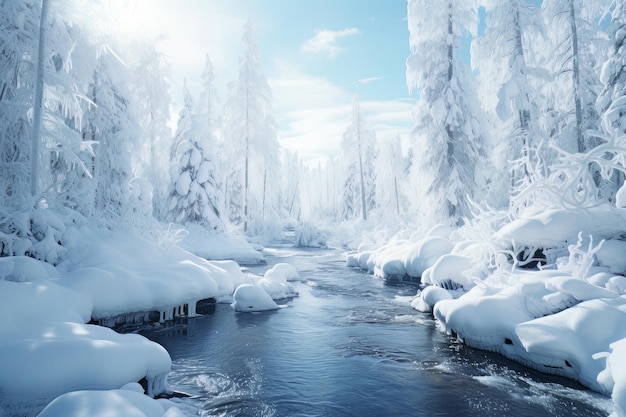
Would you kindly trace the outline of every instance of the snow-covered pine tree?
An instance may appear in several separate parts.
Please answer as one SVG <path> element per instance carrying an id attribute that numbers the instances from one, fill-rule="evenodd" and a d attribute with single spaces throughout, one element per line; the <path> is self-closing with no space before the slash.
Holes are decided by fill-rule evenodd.
<path id="1" fill-rule="evenodd" d="M 602 67 L 600 78 L 603 88 L 597 99 L 597 109 L 603 116 L 604 123 L 603 128 L 610 134 L 626 134 L 626 0 L 615 0 L 611 16 L 611 21 L 607 28 L 611 43 L 607 58 Z M 624 174 L 620 171 L 614 171 L 611 179 L 608 183 L 605 193 L 612 201 L 624 181 Z"/>
<path id="2" fill-rule="evenodd" d="M 363 113 L 358 96 L 354 96 L 352 103 L 350 123 L 344 132 L 341 144 L 341 159 L 344 165 L 343 196 L 343 218 L 348 219 L 362 217 L 363 220 L 367 220 L 368 212 L 376 205 L 376 182 L 374 166 L 374 161 L 376 153 L 376 137 L 375 132 L 367 127 L 366 119 Z"/>
<path id="3" fill-rule="evenodd" d="M 215 70 L 211 60 L 209 54 L 206 54 L 205 59 L 205 66 L 202 75 L 202 89 L 199 102 L 198 113 L 204 115 L 204 120 L 207 126 L 207 138 L 210 143 L 214 145 L 215 139 L 215 132 L 218 127 L 217 100 L 217 89 L 215 85 Z"/>
<path id="4" fill-rule="evenodd" d="M 94 79 L 92 89 L 94 102 L 97 107 L 91 107 L 88 117 L 90 127 L 95 134 L 92 138 L 98 142 L 95 148 L 94 173 L 95 191 L 95 211 L 104 218 L 115 220 L 123 216 L 126 212 L 131 194 L 130 182 L 133 178 L 131 158 L 132 150 L 137 146 L 136 142 L 139 134 L 139 128 L 136 122 L 130 100 L 130 93 L 127 88 L 127 82 L 130 76 L 126 67 L 111 52 L 100 55 L 98 68 L 94 73 Z"/>
<path id="5" fill-rule="evenodd" d="M 555 82 L 548 85 L 549 89 L 548 94 L 553 96 L 554 111 L 558 112 L 557 125 L 551 128 L 554 144 L 569 152 L 583 152 L 596 145 L 596 140 L 585 133 L 589 130 L 597 130 L 599 126 L 599 116 L 596 110 L 596 101 L 601 88 L 599 77 L 595 69 L 601 56 L 605 56 L 606 46 L 598 30 L 598 20 L 611 0 L 600 0 L 592 2 L 581 0 L 543 0 L 542 11 L 550 29 L 548 33 L 552 46 L 544 52 L 551 60 L 550 70 L 554 76 Z"/>
<path id="6" fill-rule="evenodd" d="M 399 216 L 405 209 L 405 197 L 402 190 L 405 177 L 405 159 L 402 154 L 400 134 L 395 137 L 380 141 L 379 146 L 379 151 L 375 159 L 376 181 L 376 197 L 379 214 L 383 217 L 393 213 Z"/>
<path id="7" fill-rule="evenodd" d="M 153 186 L 153 213 L 155 218 L 160 219 L 165 218 L 167 211 L 166 204 L 169 180 L 169 149 L 172 138 L 172 133 L 169 127 L 171 98 L 169 80 L 171 69 L 166 57 L 153 46 L 161 39 L 157 39 L 150 42 L 141 42 L 130 45 L 129 49 L 125 55 L 129 57 L 128 63 L 132 77 L 129 83 L 133 103 L 136 110 L 135 114 L 142 133 L 137 150 L 133 154 L 133 169 L 137 177 L 143 177 L 149 180 Z"/>
<path id="8" fill-rule="evenodd" d="M 0 207 L 6 207 L 10 205 L 24 206 L 30 197 L 31 145 L 31 125 L 28 115 L 29 108 L 32 104 L 32 94 L 34 87 L 35 73 L 33 65 L 25 58 L 36 56 L 37 45 L 33 30 L 38 27 L 40 2 L 29 0 L 4 1 L 0 3 L 0 27 L 5 29 L 0 31 L 0 44 L 3 52 L 0 56 Z"/>
<path id="9" fill-rule="evenodd" d="M 615 0 L 615 4 L 611 14 L 611 21 L 607 28 L 611 43 L 607 58 L 602 67 L 600 80 L 603 87 L 597 101 L 598 110 L 605 116 L 610 124 L 610 127 L 626 133 L 626 103 L 623 98 L 626 96 L 626 0 Z"/>
<path id="10" fill-rule="evenodd" d="M 171 150 L 171 179 L 168 209 L 172 220 L 179 223 L 198 223 L 209 229 L 220 231 L 224 231 L 224 224 L 221 218 L 220 209 L 222 205 L 220 184 L 216 177 L 216 162 L 208 158 L 208 154 L 198 138 L 199 124 L 196 117 L 194 121 L 192 99 L 185 82 L 184 89 L 184 107 L 181 111 L 174 141 Z"/>
<path id="11" fill-rule="evenodd" d="M 293 153 L 287 150 L 284 150 L 282 156 L 282 165 L 284 174 L 282 176 L 283 180 L 281 196 L 285 196 L 281 200 L 281 212 L 288 218 L 298 218 L 301 210 L 300 187 L 300 169 L 301 163 L 299 159 L 297 150 Z"/>
<path id="12" fill-rule="evenodd" d="M 243 38 L 244 52 L 240 58 L 238 80 L 231 84 L 224 114 L 225 123 L 224 132 L 224 140 L 228 145 L 225 149 L 225 158 L 227 201 L 231 206 L 229 211 L 231 220 L 235 222 L 242 222 L 244 231 L 248 230 L 248 221 L 254 218 L 267 219 L 268 202 L 274 202 L 276 197 L 267 194 L 279 188 L 279 184 L 274 175 L 279 172 L 279 148 L 277 138 L 277 126 L 272 113 L 272 93 L 266 78 L 260 72 L 260 55 L 253 37 L 252 25 L 250 21 L 245 24 Z M 271 208 L 271 218 L 278 212 Z"/>
<path id="13" fill-rule="evenodd" d="M 29 194 L 39 201 L 45 191 L 49 203 L 61 192 L 60 185 L 68 171 L 75 168 L 88 172 L 80 157 L 85 148 L 79 133 L 83 102 L 81 98 L 91 76 L 96 58 L 96 50 L 76 23 L 69 20 L 66 15 L 68 5 L 51 6 L 49 1 L 37 2 L 18 0 L 14 2 L 2 3 L 8 18 L 15 20 L 7 22 L 7 33 L 16 32 L 10 35 L 0 35 L 10 42 L 5 45 L 9 71 L 14 70 L 11 81 L 6 86 L 20 86 L 16 89 L 8 88 L 3 93 L 6 98 L 18 99 L 12 95 L 21 89 L 20 101 L 32 110 L 28 118 L 33 124 L 29 127 L 30 149 L 28 176 L 30 181 Z M 11 125 L 11 130 L 24 130 L 16 126 L 14 121 Z M 80 56 L 79 62 L 72 62 L 72 56 Z M 71 16 L 75 20 L 79 20 L 81 16 Z"/>
<path id="14" fill-rule="evenodd" d="M 463 218 L 470 215 L 469 200 L 478 196 L 481 172 L 480 165 L 487 155 L 485 138 L 481 126 L 482 116 L 478 114 L 480 106 L 476 101 L 467 67 L 458 56 L 462 33 L 466 30 L 476 32 L 476 10 L 472 8 L 472 3 L 462 0 L 450 0 L 443 2 L 434 2 L 426 0 L 408 0 L 408 25 L 410 37 L 409 41 L 411 53 L 407 60 L 407 82 L 410 90 L 419 90 L 420 98 L 416 110 L 416 125 L 413 132 L 414 148 L 416 160 L 412 175 L 424 180 L 425 199 L 420 201 L 430 221 L 449 221 L 460 224 Z"/>
<path id="15" fill-rule="evenodd" d="M 494 138 L 496 150 L 493 155 L 495 168 L 502 174 L 494 175 L 492 186 L 497 204 L 502 205 L 508 204 L 508 197 L 516 187 L 528 182 L 536 161 L 535 150 L 541 140 L 542 134 L 537 122 L 537 102 L 540 96 L 532 82 L 535 69 L 528 66 L 526 56 L 533 56 L 528 31 L 535 35 L 541 32 L 541 17 L 539 9 L 523 0 L 481 0 L 481 4 L 486 10 L 485 29 L 483 36 L 474 39 L 472 43 L 472 66 L 478 69 L 478 76 L 482 80 L 483 104 L 490 113 L 495 133 Z"/>

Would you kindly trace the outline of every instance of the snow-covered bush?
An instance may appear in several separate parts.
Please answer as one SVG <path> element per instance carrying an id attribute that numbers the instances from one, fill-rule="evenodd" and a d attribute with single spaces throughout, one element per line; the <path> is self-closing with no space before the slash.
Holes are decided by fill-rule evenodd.
<path id="1" fill-rule="evenodd" d="M 296 229 L 295 234 L 295 241 L 294 246 L 299 247 L 325 247 L 328 239 L 328 234 L 325 232 L 320 230 L 316 227 L 310 223 L 306 222 L 301 222 Z"/>

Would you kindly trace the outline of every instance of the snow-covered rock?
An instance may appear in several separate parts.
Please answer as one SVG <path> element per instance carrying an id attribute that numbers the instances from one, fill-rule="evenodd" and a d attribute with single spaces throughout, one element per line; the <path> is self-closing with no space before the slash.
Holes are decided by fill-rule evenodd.
<path id="1" fill-rule="evenodd" d="M 234 300 L 233 307 L 236 311 L 245 312 L 250 312 L 272 310 L 278 309 L 280 308 L 274 301 L 270 295 L 261 287 L 250 284 L 243 284 L 236 288 L 233 297 Z"/>
<path id="2" fill-rule="evenodd" d="M 431 313 L 436 303 L 442 300 L 446 300 L 453 299 L 453 296 L 446 289 L 436 286 L 428 286 L 424 288 L 418 296 L 412 300 L 411 305 L 416 310 L 426 313 Z"/>
<path id="3" fill-rule="evenodd" d="M 465 256 L 449 254 L 445 254 L 440 257 L 430 269 L 429 279 L 429 283 L 445 288 L 453 290 L 461 288 L 468 290 L 473 284 L 470 280 L 464 273 L 472 267 L 472 261 Z"/>
<path id="4" fill-rule="evenodd" d="M 407 274 L 412 277 L 417 278 L 421 277 L 424 271 L 428 268 L 434 265 L 437 260 L 442 256 L 451 252 L 454 246 L 449 240 L 438 236 L 431 236 L 423 239 L 411 245 L 410 249 L 406 254 L 404 258 L 404 266 Z"/>
<path id="5" fill-rule="evenodd" d="M 584 302 L 553 315 L 542 317 L 517 325 L 516 333 L 523 347 L 538 369 L 570 377 L 597 391 L 610 394 L 614 387 L 598 382 L 598 376 L 606 367 L 605 358 L 595 356 L 603 352 L 611 352 L 610 344 L 626 338 L 626 297 L 607 299 L 596 299 Z"/>
<path id="6" fill-rule="evenodd" d="M 53 401 L 43 410 L 39 413 L 38 417 L 140 417 L 184 417 L 183 413 L 169 401 L 155 400 L 139 392 L 127 389 L 119 389 L 115 390 L 101 391 L 95 390 L 70 392 L 60 396 Z"/>
<path id="7" fill-rule="evenodd" d="M 299 273 L 296 268 L 292 265 L 288 263 L 276 263 L 272 268 L 272 270 L 276 271 L 281 274 L 285 277 L 287 281 L 298 281 L 302 279 Z"/>

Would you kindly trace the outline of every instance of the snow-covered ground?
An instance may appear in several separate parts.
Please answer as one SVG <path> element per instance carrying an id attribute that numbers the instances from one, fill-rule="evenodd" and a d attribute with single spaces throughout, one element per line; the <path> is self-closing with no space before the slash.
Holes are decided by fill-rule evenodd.
<path id="1" fill-rule="evenodd" d="M 571 378 L 598 392 L 612 396 L 615 406 L 614 416 L 626 416 L 626 272 L 625 209 L 606 205 L 588 209 L 555 209 L 532 213 L 513 221 L 474 222 L 456 231 L 441 225 L 424 234 L 402 232 L 382 244 L 363 243 L 357 251 L 347 255 L 346 265 L 364 269 L 383 279 L 421 279 L 422 287 L 412 302 L 414 308 L 423 312 L 432 312 L 443 330 L 470 346 L 496 352 L 538 370 Z M 523 267 L 519 257 L 524 259 L 534 254 L 540 264 L 536 268 Z"/>
<path id="2" fill-rule="evenodd" d="M 178 416 L 184 414 L 174 404 L 165 400 L 153 400 L 151 396 L 167 391 L 166 377 L 171 367 L 170 355 L 161 346 L 137 334 L 120 334 L 109 328 L 87 323 L 93 320 L 109 323 L 108 318 L 126 314 L 143 317 L 143 313 L 158 312 L 159 320 L 169 320 L 175 315 L 194 315 L 197 301 L 208 298 L 231 303 L 234 294 L 254 290 L 257 298 L 246 300 L 245 308 L 236 308 L 243 299 L 235 297 L 235 309 L 242 311 L 264 310 L 270 304 L 279 308 L 273 300 L 298 295 L 288 280 L 298 279 L 298 273 L 287 264 L 277 265 L 261 277 L 245 272 L 232 260 L 209 261 L 205 259 L 236 259 L 257 263 L 264 257 L 241 238 L 230 239 L 226 236 L 195 230 L 187 235 L 201 257 L 194 255 L 168 239 L 145 238 L 134 233 L 84 227 L 64 243 L 57 265 L 22 256 L 0 257 L 0 398 L 0 416 L 35 415 L 56 397 L 41 416 Z M 263 299 L 267 305 L 258 304 L 257 299 Z"/>

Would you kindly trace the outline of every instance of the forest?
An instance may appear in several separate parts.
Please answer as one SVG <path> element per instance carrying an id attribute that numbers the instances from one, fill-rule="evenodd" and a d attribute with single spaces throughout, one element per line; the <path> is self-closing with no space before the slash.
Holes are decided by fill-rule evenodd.
<path id="1" fill-rule="evenodd" d="M 173 91 L 169 58 L 159 50 L 156 39 L 118 39 L 106 30 L 101 2 L 79 8 L 70 0 L 3 0 L 0 6 L 0 257 L 1 292 L 12 298 L 9 286 L 39 274 L 72 281 L 70 288 L 81 289 L 79 268 L 90 268 L 85 246 L 113 239 L 120 253 L 97 246 L 102 266 L 144 244 L 136 259 L 154 262 L 144 238 L 165 251 L 154 268 L 185 262 L 179 246 L 204 259 L 194 260 L 214 280 L 202 286 L 204 293 L 230 297 L 243 280 L 230 266 L 222 270 L 204 263 L 206 259 L 258 260 L 263 257 L 252 248 L 282 239 L 285 230 L 294 230 L 297 245 L 315 247 L 335 244 L 350 251 L 346 264 L 364 269 L 383 279 L 418 279 L 433 289 L 419 291 L 414 308 L 434 314 L 445 330 L 480 348 L 494 350 L 523 363 L 535 360 L 525 341 L 537 336 L 532 326 L 492 342 L 469 336 L 477 330 L 454 315 L 470 305 L 450 301 L 486 299 L 496 290 L 475 294 L 484 282 L 500 290 L 509 285 L 516 268 L 539 268 L 546 286 L 538 293 L 541 304 L 523 308 L 528 317 L 510 326 L 573 309 L 577 304 L 611 298 L 615 329 L 605 335 L 606 346 L 589 354 L 614 352 L 614 364 L 625 360 L 626 266 L 623 261 L 626 209 L 626 0 L 487 0 L 407 1 L 407 89 L 417 98 L 411 137 L 380 138 L 370 126 L 357 94 L 353 98 L 339 153 L 314 166 L 279 145 L 280 128 L 273 111 L 273 93 L 261 66 L 261 51 L 251 19 L 242 28 L 238 72 L 228 82 L 226 98 L 218 100 L 215 70 L 207 50 L 200 91 Z M 626 377 L 615 370 L 610 383 L 597 378 L 605 368 L 579 366 L 582 370 L 557 371 L 613 398 L 616 416 L 626 415 Z M 94 295 L 92 309 L 80 307 L 78 323 L 138 310 L 113 305 L 120 284 L 98 311 L 98 300 L 109 295 Z M 550 267 L 594 287 L 547 284 Z M 449 255 L 446 272 L 428 269 Z M 182 293 L 167 305 L 181 305 L 189 293 Z M 151 389 L 156 394 L 164 385 L 157 377 Z M 175 110 L 173 96 L 183 97 L 183 106 Z M 545 298 L 558 292 L 564 298 L 556 303 Z M 517 295 L 534 298 L 528 286 Z M 499 345 L 524 345 L 524 352 Z M 0 408 L 12 409 L 9 400 L 3 399 Z M 234 242 L 245 247 L 236 257 Z M 0 398 L 6 382 L 0 376 Z"/>

